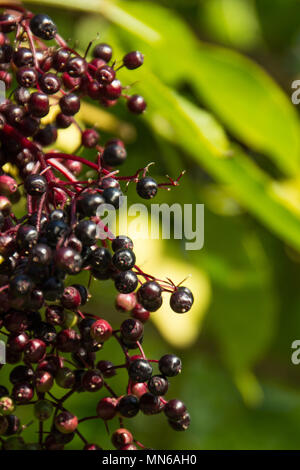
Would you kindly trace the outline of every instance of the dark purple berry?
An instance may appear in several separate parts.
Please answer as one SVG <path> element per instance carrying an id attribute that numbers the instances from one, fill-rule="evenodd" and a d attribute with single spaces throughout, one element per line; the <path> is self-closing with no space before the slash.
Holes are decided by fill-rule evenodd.
<path id="1" fill-rule="evenodd" d="M 109 62 L 112 56 L 112 48 L 107 44 L 103 43 L 96 45 L 93 51 L 93 55 L 95 58 L 99 58 L 105 61 L 105 62 Z"/>
<path id="2" fill-rule="evenodd" d="M 118 411 L 122 416 L 126 418 L 130 418 L 135 416 L 138 414 L 139 410 L 139 401 L 137 397 L 133 395 L 127 395 L 122 397 L 119 401 L 118 406 Z"/>
<path id="3" fill-rule="evenodd" d="M 130 111 L 135 114 L 140 114 L 144 112 L 147 106 L 147 104 L 144 98 L 140 95 L 137 95 L 137 94 L 128 98 L 127 102 L 127 106 Z"/>
<path id="4" fill-rule="evenodd" d="M 102 157 L 105 164 L 112 167 L 118 166 L 122 164 L 126 160 L 127 154 L 127 153 L 124 147 L 114 144 L 110 144 L 112 145 L 107 146 L 104 151 Z"/>
<path id="5" fill-rule="evenodd" d="M 144 382 L 149 381 L 152 375 L 152 367 L 150 363 L 145 359 L 138 359 L 136 360 L 131 362 L 129 366 L 128 372 L 130 379 L 134 381 L 135 382 Z"/>
<path id="6" fill-rule="evenodd" d="M 171 295 L 170 300 L 170 305 L 173 311 L 177 313 L 184 313 L 190 310 L 193 304 L 194 300 L 192 292 L 187 288 L 182 286 L 183 287 L 178 287 L 176 291 Z"/>
<path id="7" fill-rule="evenodd" d="M 135 255 L 133 251 L 129 249 L 124 248 L 115 252 L 115 253 L 112 258 L 112 261 L 116 268 L 121 271 L 125 271 L 129 270 L 134 267 L 136 260 L 136 259 Z"/>
<path id="8" fill-rule="evenodd" d="M 125 271 L 118 274 L 115 279 L 115 286 L 118 291 L 125 294 L 133 292 L 137 287 L 138 285 L 138 280 L 137 276 L 134 272 L 129 270 L 130 271 Z"/>
<path id="9" fill-rule="evenodd" d="M 137 193 L 141 198 L 146 199 L 150 199 L 154 198 L 157 193 L 158 189 L 158 187 L 157 183 L 153 178 L 149 177 L 145 177 L 138 181 L 136 188 Z"/>
<path id="10" fill-rule="evenodd" d="M 182 366 L 181 359 L 176 356 L 172 354 L 167 354 L 162 357 L 159 361 L 159 369 L 162 374 L 168 377 L 172 377 L 177 375 L 181 372 Z"/>
<path id="11" fill-rule="evenodd" d="M 142 53 L 138 51 L 132 51 L 124 56 L 123 61 L 125 67 L 131 70 L 135 69 L 139 67 L 143 64 L 144 60 L 144 57 Z"/>
<path id="12" fill-rule="evenodd" d="M 33 34 L 38 37 L 45 40 L 50 40 L 54 38 L 57 32 L 57 28 L 55 24 L 51 18 L 48 15 L 44 14 L 36 14 L 30 21 L 30 28 Z"/>

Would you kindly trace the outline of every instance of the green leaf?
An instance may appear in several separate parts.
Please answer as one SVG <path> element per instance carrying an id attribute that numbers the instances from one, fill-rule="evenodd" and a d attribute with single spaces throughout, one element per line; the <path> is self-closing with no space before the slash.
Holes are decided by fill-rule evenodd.
<path id="1" fill-rule="evenodd" d="M 299 170 L 300 130 L 296 110 L 288 99 L 273 80 L 255 63 L 235 52 L 229 50 L 213 47 L 201 47 L 195 57 L 194 78 L 192 82 L 195 89 L 201 97 L 234 135 L 247 144 L 253 149 L 272 156 L 282 170 L 291 174 Z"/>

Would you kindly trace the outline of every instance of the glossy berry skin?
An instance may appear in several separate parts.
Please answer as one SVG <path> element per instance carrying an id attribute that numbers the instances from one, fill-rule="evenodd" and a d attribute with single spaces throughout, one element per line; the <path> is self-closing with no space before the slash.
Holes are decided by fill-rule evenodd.
<path id="1" fill-rule="evenodd" d="M 115 286 L 118 291 L 125 294 L 133 292 L 137 288 L 138 284 L 138 280 L 137 276 L 134 272 L 129 270 L 130 271 L 126 271 L 122 272 L 116 276 L 115 281 Z"/>
<path id="2" fill-rule="evenodd" d="M 52 64 L 54 69 L 60 72 L 64 71 L 66 69 L 66 65 L 68 61 L 70 56 L 70 52 L 66 49 L 62 48 L 56 51 L 53 56 L 53 64 Z"/>
<path id="3" fill-rule="evenodd" d="M 79 308 L 82 302 L 82 299 L 79 291 L 76 287 L 72 286 L 67 286 L 64 290 L 63 294 L 61 298 L 61 302 L 64 307 L 71 310 Z"/>
<path id="4" fill-rule="evenodd" d="M 51 249 L 48 245 L 40 243 L 33 247 L 30 256 L 31 262 L 38 265 L 45 266 L 50 264 L 52 257 L 52 251 Z"/>
<path id="5" fill-rule="evenodd" d="M 181 419 L 184 415 L 186 411 L 186 407 L 184 403 L 180 400 L 176 399 L 171 399 L 173 400 L 168 401 L 164 408 L 164 412 L 165 414 L 169 419 L 177 421 Z"/>
<path id="6" fill-rule="evenodd" d="M 51 390 L 52 387 L 54 382 L 53 376 L 48 372 L 46 371 L 40 370 L 36 372 L 35 377 L 35 385 L 37 393 L 45 393 Z"/>
<path id="7" fill-rule="evenodd" d="M 118 310 L 122 312 L 128 312 L 132 311 L 135 307 L 137 302 L 135 294 L 131 293 L 132 294 L 118 294 L 116 298 L 115 305 L 117 309 Z"/>
<path id="8" fill-rule="evenodd" d="M 97 45 L 96 45 L 93 51 L 93 55 L 95 58 L 99 58 L 105 60 L 103 61 L 108 62 L 111 60 L 112 54 L 112 49 L 108 44 L 102 43 Z"/>
<path id="9" fill-rule="evenodd" d="M 33 339 L 29 340 L 24 349 L 24 359 L 30 363 L 36 363 L 40 361 L 45 357 L 46 351 L 46 345 L 42 340 L 36 339 Z"/>
<path id="10" fill-rule="evenodd" d="M 150 317 L 150 312 L 144 308 L 141 304 L 137 303 L 133 309 L 131 313 L 133 317 L 134 318 L 142 322 L 143 323 L 147 322 Z"/>
<path id="11" fill-rule="evenodd" d="M 86 371 L 82 377 L 81 382 L 82 385 L 84 389 L 85 390 L 89 392 L 96 392 L 102 388 L 103 384 L 103 379 L 100 371 L 95 369 L 94 370 L 90 370 Z"/>
<path id="12" fill-rule="evenodd" d="M 152 375 L 152 367 L 150 363 L 146 360 L 144 359 L 138 359 L 130 363 L 128 371 L 129 377 L 135 382 L 144 382 L 149 381 Z"/>
<path id="13" fill-rule="evenodd" d="M 182 368 L 182 364 L 180 358 L 172 354 L 167 354 L 162 357 L 159 361 L 159 369 L 162 374 L 168 377 L 172 377 L 177 375 L 181 372 Z"/>
<path id="14" fill-rule="evenodd" d="M 124 147 L 116 144 L 112 144 L 108 146 L 107 146 L 104 151 L 102 157 L 104 163 L 109 166 L 114 167 L 123 164 L 127 157 L 127 153 Z"/>
<path id="15" fill-rule="evenodd" d="M 141 298 L 140 301 L 140 302 L 145 309 L 150 312 L 156 312 L 161 306 L 163 302 L 163 300 L 161 296 L 151 300 Z"/>
<path id="16" fill-rule="evenodd" d="M 106 341 L 111 337 L 112 333 L 112 327 L 106 320 L 100 319 L 98 320 L 97 320 L 92 324 L 90 333 L 92 338 L 98 341 L 98 342 L 102 342 Z"/>
<path id="17" fill-rule="evenodd" d="M 147 282 L 143 284 L 140 288 L 138 292 L 139 297 L 144 300 L 150 301 L 155 300 L 161 296 L 162 290 L 160 286 L 157 282 L 153 281 L 147 281 Z"/>
<path id="18" fill-rule="evenodd" d="M 104 92 L 105 98 L 107 98 L 109 100 L 113 100 L 117 99 L 121 96 L 122 92 L 122 88 L 121 83 L 119 80 L 115 79 L 109 84 L 104 87 Z"/>
<path id="19" fill-rule="evenodd" d="M 121 271 L 125 271 L 129 270 L 134 267 L 136 260 L 135 254 L 132 250 L 128 249 L 124 248 L 126 249 L 121 249 L 115 252 L 115 253 L 112 258 L 112 261 L 114 265 L 117 269 Z"/>
<path id="20" fill-rule="evenodd" d="M 61 80 L 55 74 L 51 73 L 47 73 L 47 74 L 42 75 L 39 80 L 39 85 L 41 89 L 45 94 L 50 95 L 57 93 L 60 89 L 61 85 Z"/>
<path id="21" fill-rule="evenodd" d="M 150 393 L 146 393 L 140 397 L 140 410 L 146 415 L 153 415 L 158 413 L 161 411 L 160 400 L 158 397 Z"/>
<path id="22" fill-rule="evenodd" d="M 51 18 L 48 15 L 44 14 L 36 14 L 30 21 L 30 28 L 33 34 L 38 37 L 45 40 L 50 40 L 54 38 L 56 34 L 57 30 L 57 28 L 55 24 Z"/>
<path id="23" fill-rule="evenodd" d="M 30 67 L 25 66 L 18 69 L 16 76 L 17 81 L 20 86 L 23 87 L 27 88 L 31 88 L 35 87 L 38 79 L 38 75 L 35 69 Z"/>
<path id="24" fill-rule="evenodd" d="M 90 258 L 90 262 L 92 266 L 95 270 L 99 270 L 103 271 L 107 269 L 110 265 L 112 259 L 110 251 L 106 248 L 102 247 L 100 247 L 93 251 L 93 252 Z"/>
<path id="25" fill-rule="evenodd" d="M 154 198 L 157 193 L 158 189 L 158 187 L 157 183 L 153 178 L 149 177 L 145 177 L 138 181 L 136 188 L 137 193 L 141 198 L 146 199 L 150 199 Z"/>
<path id="26" fill-rule="evenodd" d="M 102 419 L 105 421 L 113 419 L 116 415 L 117 411 L 118 401 L 116 398 L 107 397 L 109 398 L 102 398 L 97 405 L 97 415 Z"/>
<path id="27" fill-rule="evenodd" d="M 40 175 L 31 175 L 26 178 L 25 183 L 25 188 L 28 194 L 32 196 L 40 196 L 46 192 L 47 188 L 47 182 L 44 176 Z"/>
<path id="28" fill-rule="evenodd" d="M 178 287 L 176 291 L 171 295 L 170 300 L 170 305 L 173 311 L 177 313 L 184 313 L 190 310 L 193 304 L 194 300 L 192 292 L 187 288 L 182 286 L 183 287 Z"/>
<path id="29" fill-rule="evenodd" d="M 99 369 L 104 377 L 106 378 L 110 378 L 116 375 L 116 372 L 114 368 L 114 364 L 110 361 L 104 360 L 100 360 L 97 364 L 97 369 Z"/>
<path id="30" fill-rule="evenodd" d="M 69 93 L 69 94 L 64 96 L 60 99 L 59 103 L 62 113 L 68 116 L 72 116 L 76 114 L 79 111 L 80 107 L 80 101 L 77 95 L 73 93 Z"/>
<path id="31" fill-rule="evenodd" d="M 23 47 L 21 47 L 14 51 L 12 60 L 17 67 L 30 66 L 32 66 L 34 62 L 33 61 L 33 56 L 32 52 L 29 48 Z"/>
<path id="32" fill-rule="evenodd" d="M 38 233 L 35 227 L 34 227 L 30 225 L 22 225 L 19 229 L 17 233 L 17 241 L 21 249 L 26 250 L 33 247 L 33 246 L 37 241 L 38 237 Z"/>
<path id="33" fill-rule="evenodd" d="M 119 400 L 118 407 L 118 411 L 122 416 L 126 418 L 130 418 L 135 416 L 138 414 L 139 410 L 139 401 L 137 397 L 133 395 L 126 395 Z"/>
<path id="34" fill-rule="evenodd" d="M 145 110 L 147 106 L 147 104 L 144 98 L 140 95 L 134 95 L 127 99 L 127 106 L 129 110 L 130 111 L 135 114 L 142 114 Z"/>
<path id="35" fill-rule="evenodd" d="M 103 194 L 102 194 L 107 204 L 111 204 L 115 209 L 118 209 L 120 207 L 120 203 L 121 203 L 120 199 L 123 195 L 122 191 L 119 188 L 115 187 L 111 187 L 104 189 Z"/>
<path id="36" fill-rule="evenodd" d="M 76 77 L 75 78 L 83 76 L 86 73 L 87 69 L 87 64 L 85 60 L 82 58 L 77 56 L 69 59 L 66 66 L 66 70 L 68 74 L 72 77 Z"/>
<path id="37" fill-rule="evenodd" d="M 121 333 L 123 339 L 130 342 L 135 341 L 139 341 L 142 337 L 144 332 L 144 328 L 142 323 L 138 320 L 132 319 L 126 319 L 121 325 L 120 329 Z"/>
<path id="38" fill-rule="evenodd" d="M 20 383 L 29 383 L 33 380 L 34 376 L 34 372 L 32 368 L 28 366 L 24 365 L 19 365 L 14 368 L 11 372 L 9 378 L 10 382 L 14 385 Z"/>
<path id="39" fill-rule="evenodd" d="M 190 416 L 188 412 L 187 412 L 178 420 L 173 420 L 169 419 L 168 422 L 171 427 L 176 431 L 185 431 L 189 428 L 190 424 Z"/>
<path id="40" fill-rule="evenodd" d="M 93 245 L 96 241 L 97 227 L 95 223 L 89 220 L 80 221 L 76 228 L 75 233 L 78 238 L 78 239 L 82 241 L 83 245 L 88 246 L 89 246 Z"/>
<path id="41" fill-rule="evenodd" d="M 162 375 L 154 375 L 156 376 L 152 376 L 148 383 L 148 388 L 150 392 L 151 393 L 156 396 L 162 396 L 166 394 L 168 390 L 169 386 L 168 380 Z"/>
<path id="42" fill-rule="evenodd" d="M 128 249 L 132 250 L 133 248 L 133 243 L 131 239 L 129 237 L 125 236 L 118 236 L 112 240 L 112 248 L 114 252 L 115 252 L 121 249 Z"/>
<path id="43" fill-rule="evenodd" d="M 10 291 L 12 295 L 18 298 L 25 297 L 30 294 L 34 287 L 33 281 L 27 275 L 19 274 L 12 278 L 10 282 Z"/>
<path id="44" fill-rule="evenodd" d="M 67 247 L 63 247 L 56 251 L 55 257 L 55 261 L 56 265 L 59 269 L 68 273 L 74 275 L 80 272 L 82 264 L 82 259 L 80 255 L 76 251 L 71 248 Z"/>
<path id="45" fill-rule="evenodd" d="M 118 449 L 122 448 L 122 447 L 133 443 L 133 437 L 131 433 L 131 432 L 124 428 L 118 428 L 112 435 L 112 444 Z"/>
<path id="46" fill-rule="evenodd" d="M 113 68 L 107 65 L 106 65 L 97 70 L 95 77 L 98 82 L 103 85 L 109 84 L 115 79 L 116 75 L 116 73 Z"/>
<path id="47" fill-rule="evenodd" d="M 94 216 L 96 215 L 98 207 L 102 204 L 106 202 L 105 201 L 102 195 L 98 193 L 87 192 L 78 197 L 77 202 L 76 208 L 79 214 L 83 217 L 90 216 L 88 217 Z"/>
<path id="48" fill-rule="evenodd" d="M 14 400 L 18 403 L 25 403 L 30 402 L 33 397 L 34 393 L 33 387 L 30 384 L 26 383 L 19 383 L 14 385 L 12 392 L 12 396 Z"/>
<path id="49" fill-rule="evenodd" d="M 46 233 L 47 241 L 50 246 L 51 247 L 55 247 L 58 241 L 63 237 L 69 232 L 69 228 L 67 224 L 64 221 L 60 220 L 53 220 L 47 224 L 46 229 Z"/>
<path id="50" fill-rule="evenodd" d="M 132 51 L 124 56 L 123 61 L 123 65 L 124 63 L 125 67 L 131 70 L 135 69 L 139 67 L 143 64 L 144 60 L 144 57 L 142 53 L 138 51 Z"/>
<path id="51" fill-rule="evenodd" d="M 76 429 L 78 425 L 78 418 L 74 415 L 71 413 L 67 411 L 63 411 L 56 417 L 55 422 L 55 426 L 58 431 L 64 434 L 68 434 L 74 432 Z"/>
<path id="52" fill-rule="evenodd" d="M 31 94 L 28 104 L 28 107 L 31 114 L 35 117 L 41 118 L 42 117 L 46 116 L 49 112 L 49 101 L 48 96 L 44 93 L 39 92 L 35 92 Z"/>

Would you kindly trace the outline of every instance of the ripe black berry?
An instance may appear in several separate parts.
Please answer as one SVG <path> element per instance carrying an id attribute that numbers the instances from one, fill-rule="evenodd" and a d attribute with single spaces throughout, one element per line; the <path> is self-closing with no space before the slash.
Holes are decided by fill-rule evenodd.
<path id="1" fill-rule="evenodd" d="M 182 366 L 181 359 L 176 356 L 172 354 L 167 354 L 162 357 L 159 361 L 159 369 L 162 374 L 168 377 L 172 377 L 177 375 L 181 372 Z"/>
<path id="2" fill-rule="evenodd" d="M 119 400 L 118 406 L 118 410 L 121 415 L 126 418 L 130 418 L 135 416 L 138 414 L 139 410 L 139 401 L 137 397 L 133 395 L 127 395 L 123 397 Z"/>
<path id="3" fill-rule="evenodd" d="M 82 220 L 77 226 L 75 232 L 79 240 L 81 240 L 84 245 L 89 246 L 95 244 L 96 240 L 97 231 L 97 227 L 95 223 L 89 220 Z"/>
<path id="4" fill-rule="evenodd" d="M 147 415 L 151 415 L 159 413 L 161 409 L 160 399 L 156 396 L 150 393 L 146 393 L 140 397 L 140 409 L 143 413 Z"/>
<path id="5" fill-rule="evenodd" d="M 138 320 L 134 319 L 126 319 L 121 325 L 120 329 L 123 340 L 124 338 L 126 341 L 133 342 L 138 341 L 142 338 L 144 330 L 143 324 Z"/>
<path id="6" fill-rule="evenodd" d="M 125 294 L 133 292 L 137 287 L 138 285 L 138 280 L 137 276 L 134 272 L 129 270 L 130 271 L 126 271 L 122 272 L 116 276 L 115 281 L 115 286 L 118 291 Z"/>
<path id="7" fill-rule="evenodd" d="M 154 395 L 158 396 L 162 396 L 166 394 L 168 390 L 169 385 L 168 381 L 164 376 L 160 375 L 154 375 L 156 376 L 152 376 L 148 383 L 148 388 L 150 392 Z"/>
<path id="8" fill-rule="evenodd" d="M 186 411 L 186 407 L 184 403 L 180 400 L 176 399 L 172 399 L 165 405 L 164 410 L 165 415 L 170 419 L 176 421 L 181 419 L 184 415 Z"/>
<path id="9" fill-rule="evenodd" d="M 24 359 L 30 363 L 36 363 L 43 359 L 45 355 L 46 351 L 46 345 L 42 340 L 36 339 L 32 339 L 27 342 L 27 343 L 24 349 Z"/>
<path id="10" fill-rule="evenodd" d="M 56 34 L 57 30 L 57 28 L 55 24 L 51 18 L 48 15 L 44 14 L 36 14 L 30 21 L 30 28 L 33 34 L 38 37 L 45 40 L 50 40 L 54 38 Z"/>
<path id="11" fill-rule="evenodd" d="M 9 377 L 10 382 L 14 385 L 20 383 L 29 383 L 33 380 L 34 376 L 34 372 L 32 368 L 28 366 L 24 365 L 19 365 L 12 369 L 12 370 Z"/>
<path id="12" fill-rule="evenodd" d="M 134 51 L 125 55 L 123 59 L 123 64 L 124 62 L 125 67 L 131 70 L 135 69 L 139 67 L 143 64 L 144 60 L 144 57 L 142 53 L 138 51 Z"/>
<path id="13" fill-rule="evenodd" d="M 150 363 L 145 359 L 138 359 L 136 360 L 131 362 L 129 366 L 128 372 L 131 379 L 136 382 L 144 382 L 149 381 L 152 375 L 152 367 Z"/>
<path id="14" fill-rule="evenodd" d="M 138 292 L 139 297 L 144 300 L 150 301 L 155 300 L 161 296 L 162 290 L 160 286 L 157 282 L 153 281 L 148 281 L 141 286 Z"/>
<path id="15" fill-rule="evenodd" d="M 77 57 L 70 58 L 67 63 L 66 68 L 67 73 L 72 77 L 79 77 L 83 76 L 86 72 L 87 68 L 87 64 L 85 60 L 83 58 L 79 57 L 75 56 Z"/>
<path id="16" fill-rule="evenodd" d="M 152 199 L 157 193 L 158 187 L 157 183 L 153 178 L 149 177 L 145 177 L 138 181 L 137 185 L 136 186 L 136 190 L 139 196 L 144 199 Z"/>
<path id="17" fill-rule="evenodd" d="M 50 95 L 58 92 L 61 86 L 61 81 L 58 76 L 52 73 L 48 73 L 43 75 L 39 78 L 39 83 L 41 90 L 45 93 Z"/>
<path id="18" fill-rule="evenodd" d="M 30 67 L 25 66 L 18 69 L 16 76 L 17 81 L 20 86 L 23 87 L 27 88 L 31 88 L 35 87 L 36 84 L 38 79 L 38 75 L 35 69 Z"/>
<path id="19" fill-rule="evenodd" d="M 127 101 L 127 106 L 130 111 L 135 114 L 140 114 L 144 112 L 147 106 L 147 104 L 144 98 L 140 95 L 134 95 L 130 97 L 129 97 Z"/>
<path id="20" fill-rule="evenodd" d="M 32 66 L 34 62 L 33 61 L 33 55 L 31 49 L 23 47 L 21 47 L 14 51 L 12 60 L 17 67 L 30 66 Z"/>
<path id="21" fill-rule="evenodd" d="M 177 313 L 184 313 L 190 310 L 193 304 L 194 300 L 192 292 L 187 288 L 182 286 L 183 287 L 178 287 L 176 291 L 171 295 L 170 300 L 170 305 L 173 311 Z"/>
<path id="22" fill-rule="evenodd" d="M 41 118 L 47 115 L 49 111 L 49 101 L 48 96 L 44 93 L 39 92 L 35 92 L 31 94 L 28 104 L 28 107 L 31 114 L 35 117 Z"/>
<path id="23" fill-rule="evenodd" d="M 101 194 L 97 193 L 95 193 L 87 192 L 78 197 L 77 201 L 77 205 L 76 207 L 79 214 L 83 217 L 89 216 L 87 217 L 95 216 L 97 212 L 98 207 L 102 204 L 106 202 L 105 201 Z"/>
<path id="24" fill-rule="evenodd" d="M 121 249 L 128 249 L 132 250 L 133 248 L 133 243 L 131 239 L 129 237 L 125 236 L 118 236 L 112 240 L 112 248 L 114 252 L 115 252 Z"/>
<path id="25" fill-rule="evenodd" d="M 104 189 L 103 194 L 104 200 L 105 198 L 106 203 L 111 205 L 116 209 L 118 209 L 120 207 L 121 201 L 120 199 L 123 195 L 122 191 L 119 188 L 115 187 L 111 187 Z"/>
<path id="26" fill-rule="evenodd" d="M 112 261 L 116 268 L 121 271 L 125 271 L 129 270 L 134 267 L 136 260 L 136 259 L 135 255 L 133 251 L 129 249 L 124 248 L 115 252 L 113 256 Z"/>
<path id="27" fill-rule="evenodd" d="M 107 44 L 103 43 L 96 45 L 93 51 L 93 55 L 95 58 L 99 58 L 104 60 L 105 62 L 109 62 L 112 56 L 112 48 Z"/>
<path id="28" fill-rule="evenodd" d="M 73 275 L 80 272 L 82 264 L 82 259 L 79 253 L 69 247 L 63 247 L 56 251 L 55 258 L 55 263 L 57 267 L 61 270 Z"/>
<path id="29" fill-rule="evenodd" d="M 104 151 L 102 157 L 105 164 L 113 167 L 121 165 L 126 160 L 127 154 L 125 148 L 119 145 L 114 144 L 110 144 L 112 145 L 107 146 Z"/>
<path id="30" fill-rule="evenodd" d="M 60 99 L 59 103 L 62 113 L 68 116 L 72 116 L 76 114 L 79 111 L 80 107 L 80 100 L 77 95 L 73 93 L 69 93 L 69 94 L 64 96 Z"/>
<path id="31" fill-rule="evenodd" d="M 103 385 L 103 379 L 100 371 L 96 369 L 92 370 L 90 370 L 85 372 L 83 376 L 82 375 L 81 383 L 84 389 L 85 390 L 89 392 L 95 392 L 101 389 Z"/>

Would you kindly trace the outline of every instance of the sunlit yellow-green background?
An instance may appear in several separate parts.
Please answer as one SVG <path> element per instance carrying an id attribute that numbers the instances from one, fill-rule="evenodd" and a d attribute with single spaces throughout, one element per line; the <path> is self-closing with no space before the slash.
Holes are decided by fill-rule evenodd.
<path id="1" fill-rule="evenodd" d="M 176 283 L 190 275 L 186 282 L 195 294 L 195 306 L 191 312 L 180 317 L 164 308 L 153 315 L 153 322 L 147 325 L 144 344 L 147 356 L 159 357 L 166 352 L 178 353 L 183 361 L 183 374 L 172 381 L 168 397 L 182 397 L 191 412 L 191 428 L 185 433 L 177 433 L 169 428 L 163 416 L 147 417 L 140 415 L 127 424 L 140 441 L 153 448 L 164 449 L 300 449 L 300 367 L 291 363 L 291 343 L 300 337 L 300 131 L 297 107 L 291 103 L 292 81 L 300 77 L 300 0 L 160 0 L 155 1 L 65 0 L 35 0 L 27 4 L 34 11 L 45 11 L 54 18 L 62 35 L 83 51 L 91 39 L 112 43 L 116 59 L 121 59 L 124 52 L 139 49 L 145 54 L 145 65 L 135 72 L 119 71 L 122 81 L 131 86 L 128 93 L 142 93 L 148 101 L 148 111 L 141 117 L 129 116 L 123 104 L 108 110 L 92 107 L 90 101 L 81 111 L 80 120 L 88 126 L 97 125 L 104 140 L 112 136 L 120 136 L 126 141 L 129 157 L 121 172 L 128 175 L 152 161 L 151 174 L 162 181 L 166 173 L 176 178 L 182 169 L 188 170 L 180 187 L 170 192 L 161 191 L 156 202 L 205 203 L 205 245 L 201 251 L 185 251 L 183 241 L 149 241 L 136 244 L 139 264 L 159 277 L 169 274 Z M 114 292 L 111 285 L 95 281 L 92 290 L 94 294 L 87 310 L 108 317 L 116 328 L 124 317 L 114 309 Z M 91 420 L 82 426 L 82 433 L 91 441 L 109 447 L 103 423 Z M 79 394 L 70 400 L 70 408 L 77 409 L 79 417 L 95 414 L 96 397 Z M 114 343 L 108 343 L 100 354 L 118 363 L 123 359 Z M 70 150 L 76 147 L 76 131 L 59 136 L 60 147 Z M 125 376 L 121 373 L 110 381 L 120 393 L 124 391 Z M 133 186 L 128 188 L 130 202 L 137 202 Z M 31 440 L 36 440 L 34 425 L 26 431 Z M 68 448 L 82 448 L 82 443 L 76 438 Z M 24 421 L 30 421 L 30 411 L 23 406 Z"/>

